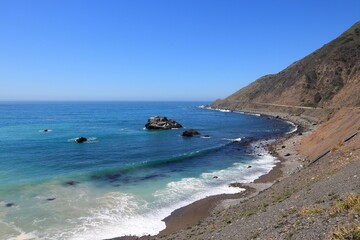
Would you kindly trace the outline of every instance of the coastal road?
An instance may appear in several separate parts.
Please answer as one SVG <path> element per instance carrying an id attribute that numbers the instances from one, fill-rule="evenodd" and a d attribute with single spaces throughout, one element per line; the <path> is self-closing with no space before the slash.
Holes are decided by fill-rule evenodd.
<path id="1" fill-rule="evenodd" d="M 323 108 L 317 107 L 313 107 L 303 106 L 289 105 L 279 104 L 263 103 L 254 103 L 252 104 L 264 105 L 271 106 L 286 107 L 292 108 L 305 109 L 321 109 Z"/>
<path id="2" fill-rule="evenodd" d="M 293 108 L 304 109 L 322 109 L 324 108 L 318 107 L 301 106 L 293 105 L 277 104 L 267 103 L 251 102 L 251 104 L 258 105 L 272 106 L 283 107 Z M 246 102 L 238 101 L 232 101 L 240 104 L 240 103 L 244 103 Z"/>
<path id="3" fill-rule="evenodd" d="M 330 108 L 314 107 L 303 106 L 289 105 L 278 104 L 264 103 L 255 103 L 257 102 L 253 103 L 254 104 L 263 105 L 272 106 L 287 107 L 291 108 L 308 109 L 340 109 L 340 106 L 339 108 Z M 342 107 L 341 108 L 350 109 L 360 109 L 360 107 Z"/>
<path id="4" fill-rule="evenodd" d="M 342 107 L 332 108 L 314 107 L 305 106 L 291 105 L 281 104 L 267 103 L 255 102 L 251 102 L 251 104 L 256 105 L 270 106 L 283 107 L 289 108 L 306 109 L 327 109 L 327 110 L 344 108 L 349 109 L 360 109 L 360 107 L 355 106 L 349 107 Z M 250 102 L 236 101 L 231 101 L 240 104 L 247 104 Z"/>

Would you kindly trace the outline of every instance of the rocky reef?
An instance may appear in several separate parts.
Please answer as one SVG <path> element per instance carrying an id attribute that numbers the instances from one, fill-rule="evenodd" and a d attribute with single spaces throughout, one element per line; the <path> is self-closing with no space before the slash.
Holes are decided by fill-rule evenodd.
<path id="1" fill-rule="evenodd" d="M 146 129 L 154 130 L 161 129 L 165 130 L 183 128 L 183 126 L 179 123 L 174 120 L 168 118 L 164 116 L 156 116 L 148 119 L 148 121 L 145 125 Z"/>
<path id="2" fill-rule="evenodd" d="M 83 137 L 79 137 L 74 140 L 78 143 L 82 143 L 87 141 L 87 138 Z"/>
<path id="3" fill-rule="evenodd" d="M 200 135 L 200 134 L 197 130 L 191 129 L 184 131 L 182 134 L 183 137 L 191 137 L 195 135 Z"/>

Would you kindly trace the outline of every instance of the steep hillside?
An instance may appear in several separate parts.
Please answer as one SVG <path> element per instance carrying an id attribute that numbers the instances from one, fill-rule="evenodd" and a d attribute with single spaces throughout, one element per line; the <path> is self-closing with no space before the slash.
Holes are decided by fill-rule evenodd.
<path id="1" fill-rule="evenodd" d="M 267 75 L 262 77 L 228 97 L 222 100 L 218 100 L 211 105 L 215 107 L 244 109 L 258 105 L 268 106 L 273 105 L 286 105 L 308 107 L 333 108 L 360 106 L 360 22 L 358 22 L 349 29 L 334 40 L 302 59 L 292 64 L 284 70 L 276 74 Z"/>

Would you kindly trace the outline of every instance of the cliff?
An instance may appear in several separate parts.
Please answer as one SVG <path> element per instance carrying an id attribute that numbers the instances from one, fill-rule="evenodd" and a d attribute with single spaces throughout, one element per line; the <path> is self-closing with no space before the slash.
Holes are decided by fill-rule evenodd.
<path id="1" fill-rule="evenodd" d="M 272 74 L 261 77 L 254 82 L 222 100 L 215 101 L 211 106 L 216 107 L 235 109 L 243 109 L 274 106 L 294 106 L 305 109 L 310 108 L 323 108 L 330 109 L 344 107 L 360 107 L 360 22 L 358 22 L 334 40 L 300 60 L 295 62 L 282 71 L 276 74 Z"/>

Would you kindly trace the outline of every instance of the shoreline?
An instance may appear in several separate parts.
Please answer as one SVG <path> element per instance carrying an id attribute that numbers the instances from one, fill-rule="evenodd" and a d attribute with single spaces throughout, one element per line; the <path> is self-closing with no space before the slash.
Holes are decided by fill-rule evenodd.
<path id="1" fill-rule="evenodd" d="M 175 210 L 163 220 L 167 227 L 161 231 L 157 235 L 151 236 L 144 236 L 140 237 L 134 236 L 127 236 L 112 238 L 118 240 L 130 240 L 139 239 L 143 240 L 160 238 L 197 225 L 209 216 L 214 211 L 218 209 L 228 208 L 233 205 L 246 201 L 269 188 L 275 183 L 300 170 L 306 160 L 305 156 L 301 156 L 297 149 L 298 145 L 303 138 L 314 131 L 316 124 L 301 116 L 294 116 L 286 113 L 264 112 L 242 111 L 245 114 L 257 114 L 257 116 L 275 118 L 289 122 L 297 128 L 293 131 L 285 134 L 271 143 L 261 142 L 259 145 L 267 151 L 272 156 L 279 160 L 273 168 L 268 173 L 261 176 L 250 183 L 231 183 L 246 190 L 233 194 L 220 194 L 206 197 L 181 208 Z"/>
<path id="2" fill-rule="evenodd" d="M 313 129 L 309 130 L 309 126 L 300 125 L 297 121 L 296 125 L 298 129 L 290 134 L 286 134 L 268 145 L 262 145 L 268 153 L 279 160 L 273 168 L 266 174 L 262 175 L 250 183 L 238 183 L 241 187 L 247 190 L 237 194 L 223 194 L 207 197 L 172 212 L 171 215 L 165 218 L 166 228 L 154 237 L 159 237 L 175 233 L 178 231 L 197 224 L 202 220 L 209 216 L 211 212 L 219 208 L 227 208 L 233 205 L 247 200 L 255 196 L 261 192 L 272 186 L 275 182 L 279 181 L 302 168 L 304 158 L 300 156 L 295 147 L 305 136 L 311 133 Z M 199 212 L 199 205 L 203 211 L 197 216 L 193 213 Z M 262 114 L 265 118 L 267 116 L 274 117 L 275 116 Z M 288 121 L 290 120 L 281 118 L 283 120 Z M 302 135 L 298 135 L 300 131 Z M 276 149 L 280 144 L 280 148 Z"/>

